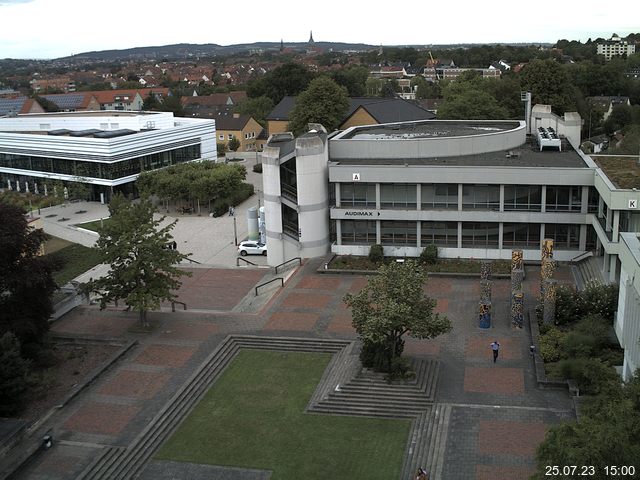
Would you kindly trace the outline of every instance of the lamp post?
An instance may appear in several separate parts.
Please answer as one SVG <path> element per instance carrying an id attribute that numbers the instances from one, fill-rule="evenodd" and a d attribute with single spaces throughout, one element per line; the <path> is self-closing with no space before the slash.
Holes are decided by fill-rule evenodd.
<path id="1" fill-rule="evenodd" d="M 234 215 L 233 219 L 234 235 L 234 243 L 237 247 L 238 244 L 237 235 L 237 229 L 236 218 Z"/>

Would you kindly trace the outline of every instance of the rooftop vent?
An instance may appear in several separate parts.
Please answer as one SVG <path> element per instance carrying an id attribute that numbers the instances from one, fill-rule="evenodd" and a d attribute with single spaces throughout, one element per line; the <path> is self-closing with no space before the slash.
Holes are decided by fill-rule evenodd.
<path id="1" fill-rule="evenodd" d="M 547 147 L 556 149 L 560 151 L 562 150 L 561 145 L 561 140 L 558 135 L 556 131 L 551 127 L 546 128 L 544 127 L 538 127 L 536 134 L 539 146 L 540 151 Z"/>

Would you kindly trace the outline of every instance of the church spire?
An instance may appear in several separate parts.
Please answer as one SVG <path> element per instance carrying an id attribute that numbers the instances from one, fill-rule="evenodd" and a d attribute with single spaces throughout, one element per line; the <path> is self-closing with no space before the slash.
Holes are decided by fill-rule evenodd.
<path id="1" fill-rule="evenodd" d="M 314 42 L 312 31 L 311 29 L 310 33 L 310 37 L 308 42 L 309 44 L 313 44 Z"/>

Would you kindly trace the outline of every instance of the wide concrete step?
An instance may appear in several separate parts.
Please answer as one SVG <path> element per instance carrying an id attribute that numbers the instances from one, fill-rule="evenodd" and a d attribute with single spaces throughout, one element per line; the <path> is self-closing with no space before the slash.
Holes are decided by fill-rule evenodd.
<path id="1" fill-rule="evenodd" d="M 348 405 L 340 403 L 334 403 L 331 401 L 324 400 L 317 405 L 312 412 L 317 413 L 323 413 L 337 415 L 366 416 L 376 416 L 392 418 L 412 418 L 420 414 L 422 410 L 418 409 L 401 408 L 381 405 L 377 406 L 355 405 Z"/>
<path id="2" fill-rule="evenodd" d="M 432 402 L 425 398 L 410 398 L 399 396 L 380 396 L 362 395 L 342 394 L 338 392 L 329 394 L 327 400 L 349 404 L 360 404 L 383 405 L 405 405 L 412 408 L 414 406 L 422 408 L 429 406 Z"/>

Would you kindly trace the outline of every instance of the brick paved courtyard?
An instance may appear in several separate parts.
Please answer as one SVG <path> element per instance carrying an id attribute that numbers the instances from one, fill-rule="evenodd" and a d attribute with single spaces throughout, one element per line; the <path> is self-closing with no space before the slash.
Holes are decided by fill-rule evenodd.
<path id="1" fill-rule="evenodd" d="M 76 399 L 64 408 L 52 426 L 55 438 L 60 439 L 54 448 L 36 458 L 18 478 L 72 479 L 88 464 L 102 445 L 128 445 L 226 335 L 236 333 L 351 339 L 355 338 L 350 312 L 341 301 L 344 294 L 357 292 L 368 282 L 365 276 L 315 273 L 320 261 L 312 260 L 297 271 L 262 310 L 256 313 L 240 314 L 231 311 L 265 276 L 265 269 L 196 269 L 180 291 L 180 298 L 190 306 L 186 312 L 151 312 L 150 318 L 154 327 L 149 334 L 136 331 L 136 314 L 113 308 L 101 312 L 95 306 L 79 307 L 52 326 L 55 333 L 138 340 L 138 344 L 103 374 Z M 491 329 L 478 329 L 476 314 L 479 292 L 479 279 L 432 276 L 424 290 L 437 301 L 436 311 L 450 317 L 454 327 L 451 333 L 432 340 L 406 338 L 405 353 L 411 357 L 440 360 L 440 379 L 436 396 L 436 402 L 453 406 L 448 426 L 442 478 L 449 480 L 516 479 L 525 478 L 533 472 L 535 450 L 549 426 L 573 417 L 572 404 L 566 392 L 539 390 L 536 386 L 531 358 L 528 353 L 528 332 L 511 329 L 508 315 L 509 280 L 495 280 L 493 291 L 493 319 Z M 527 272 L 526 291 L 530 293 L 525 304 L 532 306 L 539 287 L 538 271 L 534 268 Z M 496 339 L 502 346 L 497 364 L 493 363 L 489 344 Z M 569 283 L 570 276 L 561 268 L 557 277 Z"/>

